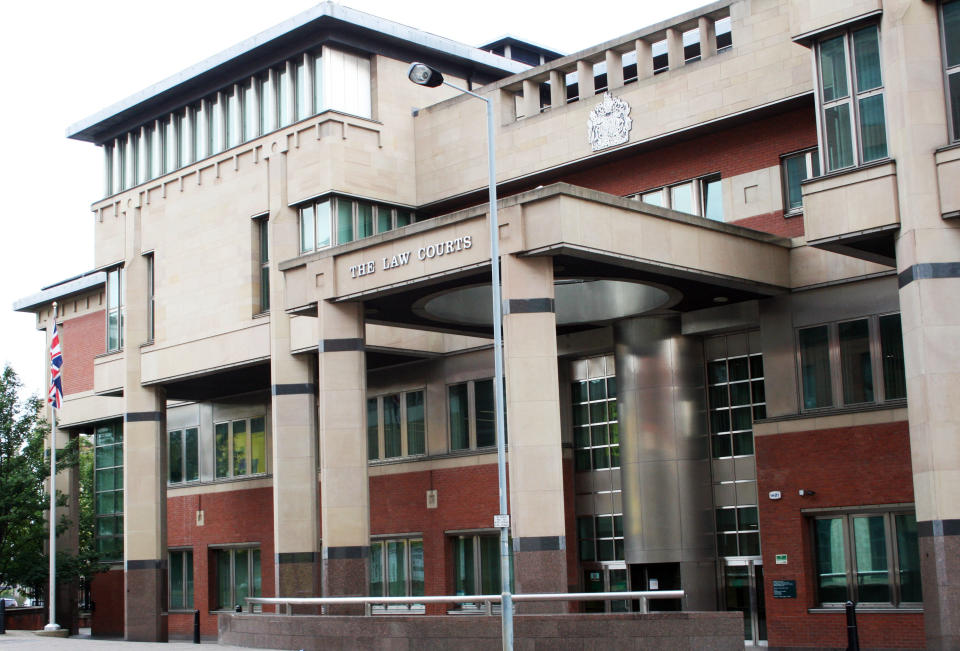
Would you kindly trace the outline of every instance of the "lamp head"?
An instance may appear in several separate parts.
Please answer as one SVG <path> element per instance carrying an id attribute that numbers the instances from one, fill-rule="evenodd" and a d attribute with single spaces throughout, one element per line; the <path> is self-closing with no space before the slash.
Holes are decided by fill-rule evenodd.
<path id="1" fill-rule="evenodd" d="M 413 62 L 408 71 L 408 76 L 409 80 L 418 85 L 430 87 L 437 87 L 443 83 L 443 75 L 438 71 L 422 63 Z"/>

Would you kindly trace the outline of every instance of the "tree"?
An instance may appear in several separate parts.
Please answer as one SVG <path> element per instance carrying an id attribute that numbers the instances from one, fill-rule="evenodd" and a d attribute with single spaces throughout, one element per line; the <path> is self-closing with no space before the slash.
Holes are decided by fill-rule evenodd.
<path id="1" fill-rule="evenodd" d="M 43 593 L 48 582 L 49 563 L 45 545 L 49 535 L 45 515 L 49 510 L 49 495 L 43 485 L 49 474 L 49 464 L 45 458 L 44 441 L 49 434 L 49 425 L 41 415 L 42 401 L 35 396 L 20 398 L 22 384 L 12 368 L 6 365 L 0 377 L 0 587 L 22 587 L 38 596 Z M 92 453 L 88 447 L 84 451 L 80 437 L 75 437 L 58 458 L 58 471 L 80 464 L 81 477 L 80 512 L 81 545 L 78 555 L 57 552 L 57 581 L 90 577 L 97 569 L 97 559 L 93 548 Z M 57 524 L 58 533 L 62 533 L 69 524 L 64 516 Z M 66 504 L 66 496 L 58 494 L 57 503 L 61 506 Z"/>

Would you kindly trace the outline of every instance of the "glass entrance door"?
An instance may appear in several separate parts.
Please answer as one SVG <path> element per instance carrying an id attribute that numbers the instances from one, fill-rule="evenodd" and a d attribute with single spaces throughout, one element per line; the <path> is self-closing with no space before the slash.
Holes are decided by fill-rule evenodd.
<path id="1" fill-rule="evenodd" d="M 726 559 L 724 569 L 724 598 L 726 610 L 743 612 L 744 638 L 747 644 L 765 645 L 767 636 L 765 607 L 763 589 L 763 571 L 762 562 L 758 559 Z"/>
<path id="2" fill-rule="evenodd" d="M 626 568 L 622 566 L 603 566 L 584 570 L 584 592 L 620 592 L 629 590 L 628 581 L 628 574 Z M 620 601 L 606 601 L 584 602 L 584 612 L 626 612 L 630 610 L 630 606 L 627 600 Z"/>

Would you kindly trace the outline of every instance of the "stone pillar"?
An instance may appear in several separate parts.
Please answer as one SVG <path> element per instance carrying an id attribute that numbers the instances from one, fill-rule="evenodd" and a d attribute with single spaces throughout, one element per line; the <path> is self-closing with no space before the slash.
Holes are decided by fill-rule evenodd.
<path id="1" fill-rule="evenodd" d="M 595 96 L 595 84 L 593 66 L 591 62 L 582 60 L 577 62 L 578 97 L 582 100 Z"/>
<path id="2" fill-rule="evenodd" d="M 679 29 L 669 27 L 666 31 L 666 35 L 668 62 L 668 66 L 670 70 L 674 70 L 684 65 L 684 53 L 682 33 Z"/>
<path id="3" fill-rule="evenodd" d="M 140 346 L 148 340 L 147 309 L 148 264 L 141 253 L 140 238 L 140 208 L 133 208 L 133 217 L 128 212 L 127 252 L 125 268 L 124 304 L 125 308 L 123 348 L 125 365 L 123 447 L 124 471 L 125 639 L 131 641 L 167 642 L 167 627 L 166 460 L 166 429 L 165 394 L 163 389 L 141 386 Z"/>
<path id="4" fill-rule="evenodd" d="M 607 90 L 610 91 L 622 87 L 624 82 L 622 56 L 620 52 L 610 49 L 605 52 L 605 57 L 607 81 Z"/>
<path id="5" fill-rule="evenodd" d="M 522 593 L 567 592 L 565 522 L 560 415 L 552 257 L 519 258 L 512 255 L 503 255 L 504 342 L 510 502 L 516 591 Z M 556 612 L 566 610 L 562 602 L 542 602 L 523 605 L 521 612 Z"/>
<path id="6" fill-rule="evenodd" d="M 366 433 L 366 400 L 363 309 L 362 303 L 331 303 L 321 299 L 318 306 L 320 331 L 318 362 L 322 521 L 323 573 L 323 596 L 366 596 L 369 584 L 369 493 Z M 363 614 L 363 607 L 341 606 L 329 609 L 332 614 Z"/>
<path id="7" fill-rule="evenodd" d="M 290 316 L 283 310 L 286 304 L 284 278 L 277 267 L 279 261 L 296 256 L 299 239 L 298 212 L 288 206 L 286 191 L 286 149 L 268 156 L 271 213 L 269 217 L 270 302 L 271 380 L 273 486 L 274 564 L 276 595 L 283 597 L 315 597 L 320 595 L 319 511 L 318 455 L 315 394 L 316 388 L 312 360 L 290 354 Z"/>
<path id="8" fill-rule="evenodd" d="M 901 227 L 895 242 L 906 374 L 915 506 L 918 528 L 927 649 L 960 649 L 960 444 L 960 401 L 956 400 L 960 377 L 960 313 L 956 296 L 960 293 L 960 223 L 941 218 L 937 170 L 933 152 L 949 142 L 949 129 L 946 121 L 937 4 L 894 0 L 884 4 L 881 45 L 885 78 L 889 154 L 896 158 L 899 208 Z"/>
<path id="9" fill-rule="evenodd" d="M 712 610 L 716 608 L 716 594 L 712 492 L 706 412 L 702 345 L 697 340 L 680 335 L 679 318 L 646 317 L 621 320 L 614 327 L 620 430 L 621 469 L 626 562 L 632 564 L 676 563 L 680 569 L 681 586 L 659 585 L 661 589 L 683 588 L 686 592 L 684 610 Z"/>
<path id="10" fill-rule="evenodd" d="M 707 17 L 703 16 L 698 19 L 698 25 L 701 60 L 716 55 L 717 47 L 716 43 L 715 22 Z"/>
<path id="11" fill-rule="evenodd" d="M 643 39 L 637 39 L 635 43 L 635 47 L 637 62 L 637 80 L 642 80 L 653 76 L 653 63 L 652 48 L 651 44 Z"/>
<path id="12" fill-rule="evenodd" d="M 538 81 L 531 79 L 522 81 L 523 96 L 522 103 L 523 116 L 528 117 L 533 117 L 539 115 L 540 109 L 540 85 Z"/>
<path id="13" fill-rule="evenodd" d="M 566 87 L 566 74 L 558 70 L 552 70 L 550 73 L 551 108 L 558 108 L 563 107 L 566 103 L 567 94 Z"/>

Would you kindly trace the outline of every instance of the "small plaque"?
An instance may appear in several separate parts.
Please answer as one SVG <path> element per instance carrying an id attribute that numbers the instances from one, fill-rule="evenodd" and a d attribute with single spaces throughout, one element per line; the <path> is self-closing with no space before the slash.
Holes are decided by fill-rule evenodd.
<path id="1" fill-rule="evenodd" d="M 436 489 L 426 490 L 426 507 L 429 509 L 436 509 L 438 505 L 438 492 Z"/>
<path id="2" fill-rule="evenodd" d="M 796 598 L 796 580 L 773 580 L 773 597 L 778 599 L 787 598 Z"/>
<path id="3" fill-rule="evenodd" d="M 653 590 L 658 590 L 659 588 L 659 582 L 657 578 L 650 578 L 649 581 L 649 585 L 648 589 L 652 591 Z"/>
<path id="4" fill-rule="evenodd" d="M 510 516 L 507 514 L 499 514 L 494 516 L 494 528 L 509 528 L 510 524 Z"/>
<path id="5" fill-rule="evenodd" d="M 788 564 L 788 554 L 775 554 L 775 563 L 778 565 L 784 565 Z"/>
<path id="6" fill-rule="evenodd" d="M 782 496 L 780 491 L 770 491 L 768 495 L 769 495 L 769 499 L 773 500 L 777 500 L 781 499 Z"/>

